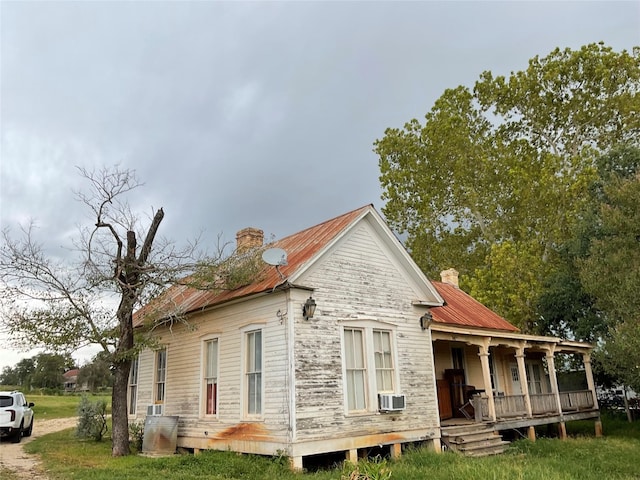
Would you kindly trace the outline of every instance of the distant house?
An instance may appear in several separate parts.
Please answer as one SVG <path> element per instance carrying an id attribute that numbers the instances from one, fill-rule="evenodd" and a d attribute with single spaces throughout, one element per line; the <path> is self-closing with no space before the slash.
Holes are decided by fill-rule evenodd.
<path id="1" fill-rule="evenodd" d="M 73 369 L 69 370 L 63 374 L 64 382 L 64 392 L 72 392 L 76 391 L 77 382 L 77 378 L 79 373 L 79 369 Z"/>
<path id="2" fill-rule="evenodd" d="M 83 382 L 82 384 L 78 384 L 78 377 L 80 370 L 78 369 L 71 369 L 63 374 L 64 387 L 64 391 L 69 393 L 74 392 L 85 392 L 89 390 L 87 382 Z"/>
<path id="3" fill-rule="evenodd" d="M 138 326 L 149 317 L 167 317 L 165 325 L 155 330 L 161 348 L 143 351 L 132 365 L 129 389 L 129 411 L 131 421 L 150 415 L 178 416 L 178 446 L 192 450 L 215 449 L 270 455 L 283 452 L 290 457 L 293 468 L 302 468 L 310 456 L 340 452 L 351 461 L 374 450 L 399 455 L 404 444 L 425 443 L 440 451 L 443 442 L 450 448 L 466 449 L 452 440 L 457 423 L 477 424 L 494 434 L 502 429 L 519 428 L 580 418 L 599 418 L 589 360 L 590 345 L 553 338 L 526 335 L 457 288 L 457 272 L 447 270 L 439 283 L 427 279 L 373 207 L 365 206 L 280 240 L 268 246 L 286 251 L 288 261 L 278 266 L 266 265 L 255 282 L 231 291 L 215 293 L 181 286 L 169 289 L 164 296 L 135 313 Z M 589 390 L 577 392 L 559 392 L 555 378 L 554 355 L 560 351 L 583 356 Z M 263 247 L 262 231 L 251 228 L 238 232 L 238 250 Z M 189 325 L 169 320 L 176 307 L 187 316 Z"/>

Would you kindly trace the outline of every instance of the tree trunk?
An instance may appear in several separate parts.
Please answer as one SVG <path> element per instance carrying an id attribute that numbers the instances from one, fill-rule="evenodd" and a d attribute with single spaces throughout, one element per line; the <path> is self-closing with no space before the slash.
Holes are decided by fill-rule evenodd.
<path id="1" fill-rule="evenodd" d="M 132 296 L 123 293 L 117 315 L 120 326 L 120 334 L 117 348 L 114 353 L 114 383 L 112 393 L 112 456 L 123 456 L 130 454 L 129 441 L 127 393 L 128 395 L 128 384 L 131 362 L 131 352 L 134 343 L 133 336 L 133 314 L 134 302 Z"/>
<path id="2" fill-rule="evenodd" d="M 112 456 L 124 456 L 130 453 L 129 443 L 128 414 L 127 396 L 129 372 L 131 363 L 131 360 L 124 360 L 115 363 L 114 380 L 112 394 Z"/>
<path id="3" fill-rule="evenodd" d="M 136 259 L 137 242 L 135 231 L 127 231 L 127 239 L 126 254 L 121 263 L 116 263 L 116 277 L 119 282 L 122 294 L 117 313 L 117 317 L 119 325 L 119 337 L 113 360 L 114 374 L 114 383 L 112 393 L 112 456 L 122 456 L 130 454 L 129 441 L 127 392 L 134 342 L 133 327 L 133 311 L 142 287 L 140 284 L 141 270 L 147 263 L 156 233 L 165 213 L 160 208 L 155 215 L 146 237 L 138 258 Z"/>

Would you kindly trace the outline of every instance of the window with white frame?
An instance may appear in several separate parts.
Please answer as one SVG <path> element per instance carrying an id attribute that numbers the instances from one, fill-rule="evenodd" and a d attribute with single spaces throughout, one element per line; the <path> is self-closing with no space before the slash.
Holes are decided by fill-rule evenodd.
<path id="1" fill-rule="evenodd" d="M 465 370 L 464 361 L 464 348 L 460 347 L 451 347 L 452 364 L 452 368 L 454 369 Z"/>
<path id="2" fill-rule="evenodd" d="M 204 373 L 203 377 L 204 389 L 204 411 L 205 415 L 215 415 L 217 411 L 218 381 L 218 338 L 204 341 Z"/>
<path id="3" fill-rule="evenodd" d="M 136 356 L 131 363 L 129 378 L 128 393 L 128 411 L 129 415 L 136 415 L 137 396 L 138 374 L 139 359 Z"/>
<path id="4" fill-rule="evenodd" d="M 498 380 L 498 378 L 496 374 L 496 369 L 493 352 L 490 352 L 489 357 L 488 355 L 489 370 L 492 390 L 495 392 L 499 389 Z"/>
<path id="5" fill-rule="evenodd" d="M 530 394 L 537 394 L 544 393 L 545 391 L 543 383 L 542 365 L 538 363 L 530 362 L 526 362 L 527 372 L 527 381 L 528 389 Z"/>
<path id="6" fill-rule="evenodd" d="M 395 393 L 397 382 L 395 366 L 395 356 L 392 330 L 378 328 L 379 322 L 367 322 L 361 326 L 344 326 L 343 330 L 345 403 L 347 412 L 357 412 L 376 411 L 378 407 L 377 400 L 377 393 Z"/>
<path id="7" fill-rule="evenodd" d="M 391 332 L 383 330 L 373 330 L 373 337 L 374 353 L 376 373 L 376 385 L 378 393 L 385 392 L 390 393 L 394 393 L 394 368 L 392 351 L 391 346 Z"/>
<path id="8" fill-rule="evenodd" d="M 165 399 L 166 366 L 166 349 L 163 349 L 156 351 L 156 363 L 155 378 L 154 401 L 155 404 L 163 404 Z"/>
<path id="9" fill-rule="evenodd" d="M 346 378 L 347 408 L 349 411 L 366 410 L 366 385 L 365 372 L 366 374 L 363 339 L 363 329 L 345 328 L 344 333 L 345 362 Z"/>
<path id="10" fill-rule="evenodd" d="M 245 333 L 246 346 L 245 355 L 245 377 L 246 411 L 247 415 L 258 415 L 262 414 L 262 367 L 263 363 L 262 354 L 262 330 L 254 330 Z"/>

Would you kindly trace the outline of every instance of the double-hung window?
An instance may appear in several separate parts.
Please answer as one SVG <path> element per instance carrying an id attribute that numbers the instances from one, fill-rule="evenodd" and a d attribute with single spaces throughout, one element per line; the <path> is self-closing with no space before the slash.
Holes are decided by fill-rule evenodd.
<path id="1" fill-rule="evenodd" d="M 137 396 L 138 374 L 139 359 L 136 356 L 131 363 L 129 378 L 128 399 L 128 415 L 136 415 Z"/>
<path id="2" fill-rule="evenodd" d="M 155 378 L 154 401 L 155 404 L 164 404 L 165 398 L 166 367 L 167 366 L 166 361 L 167 358 L 166 353 L 166 349 L 163 349 L 156 351 L 156 365 Z"/>
<path id="3" fill-rule="evenodd" d="M 366 372 L 363 339 L 364 337 L 362 329 L 348 328 L 344 328 L 345 358 L 347 405 L 348 411 L 366 410 Z"/>
<path id="4" fill-rule="evenodd" d="M 376 385 L 378 393 L 383 392 L 393 393 L 394 389 L 394 371 L 393 358 L 391 346 L 391 332 L 382 330 L 373 330 L 373 341 L 375 362 L 376 374 Z"/>
<path id="5" fill-rule="evenodd" d="M 496 374 L 496 369 L 494 360 L 494 356 L 493 352 L 490 351 L 488 358 L 490 377 L 492 390 L 495 392 L 497 391 L 499 387 L 498 382 L 498 378 Z"/>
<path id="6" fill-rule="evenodd" d="M 542 365 L 538 363 L 532 362 L 526 362 L 527 372 L 527 377 L 528 389 L 530 394 L 537 394 L 544 393 L 545 390 L 543 382 Z"/>
<path id="7" fill-rule="evenodd" d="M 245 377 L 246 415 L 262 415 L 262 370 L 263 366 L 262 349 L 262 330 L 254 330 L 245 333 Z"/>
<path id="8" fill-rule="evenodd" d="M 397 377 L 395 366 L 394 337 L 392 329 L 380 328 L 381 322 L 365 321 L 356 326 L 347 325 L 343 326 L 343 338 L 344 358 L 343 363 L 346 412 L 351 413 L 378 411 L 378 393 L 396 393 Z"/>
<path id="9" fill-rule="evenodd" d="M 204 368 L 204 379 L 203 379 L 205 395 L 204 402 L 204 411 L 205 415 L 215 415 L 217 411 L 218 381 L 218 339 L 213 339 L 205 341 L 204 348 L 205 363 Z"/>

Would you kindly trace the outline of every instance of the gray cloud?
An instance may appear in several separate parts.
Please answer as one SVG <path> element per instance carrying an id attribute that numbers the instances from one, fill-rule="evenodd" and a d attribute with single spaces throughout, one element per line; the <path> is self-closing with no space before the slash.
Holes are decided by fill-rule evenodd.
<path id="1" fill-rule="evenodd" d="M 372 151 L 374 140 L 383 136 L 385 128 L 401 126 L 413 117 L 422 118 L 445 88 L 472 84 L 485 69 L 502 75 L 526 67 L 529 57 L 546 54 L 556 46 L 573 48 L 601 40 L 618 50 L 640 44 L 640 5 L 636 2 L 229 2 L 198 1 L 144 2 L 1 2 L 1 143 L 0 213 L 3 227 L 31 217 L 38 219 L 43 236 L 56 248 L 86 216 L 71 191 L 83 186 L 74 166 L 122 165 L 136 170 L 145 187 L 133 198 L 143 212 L 163 206 L 167 215 L 161 233 L 178 241 L 195 235 L 204 228 L 212 242 L 220 232 L 231 241 L 239 228 L 255 225 L 278 238 L 368 203 L 381 207 L 377 160 Z"/>

